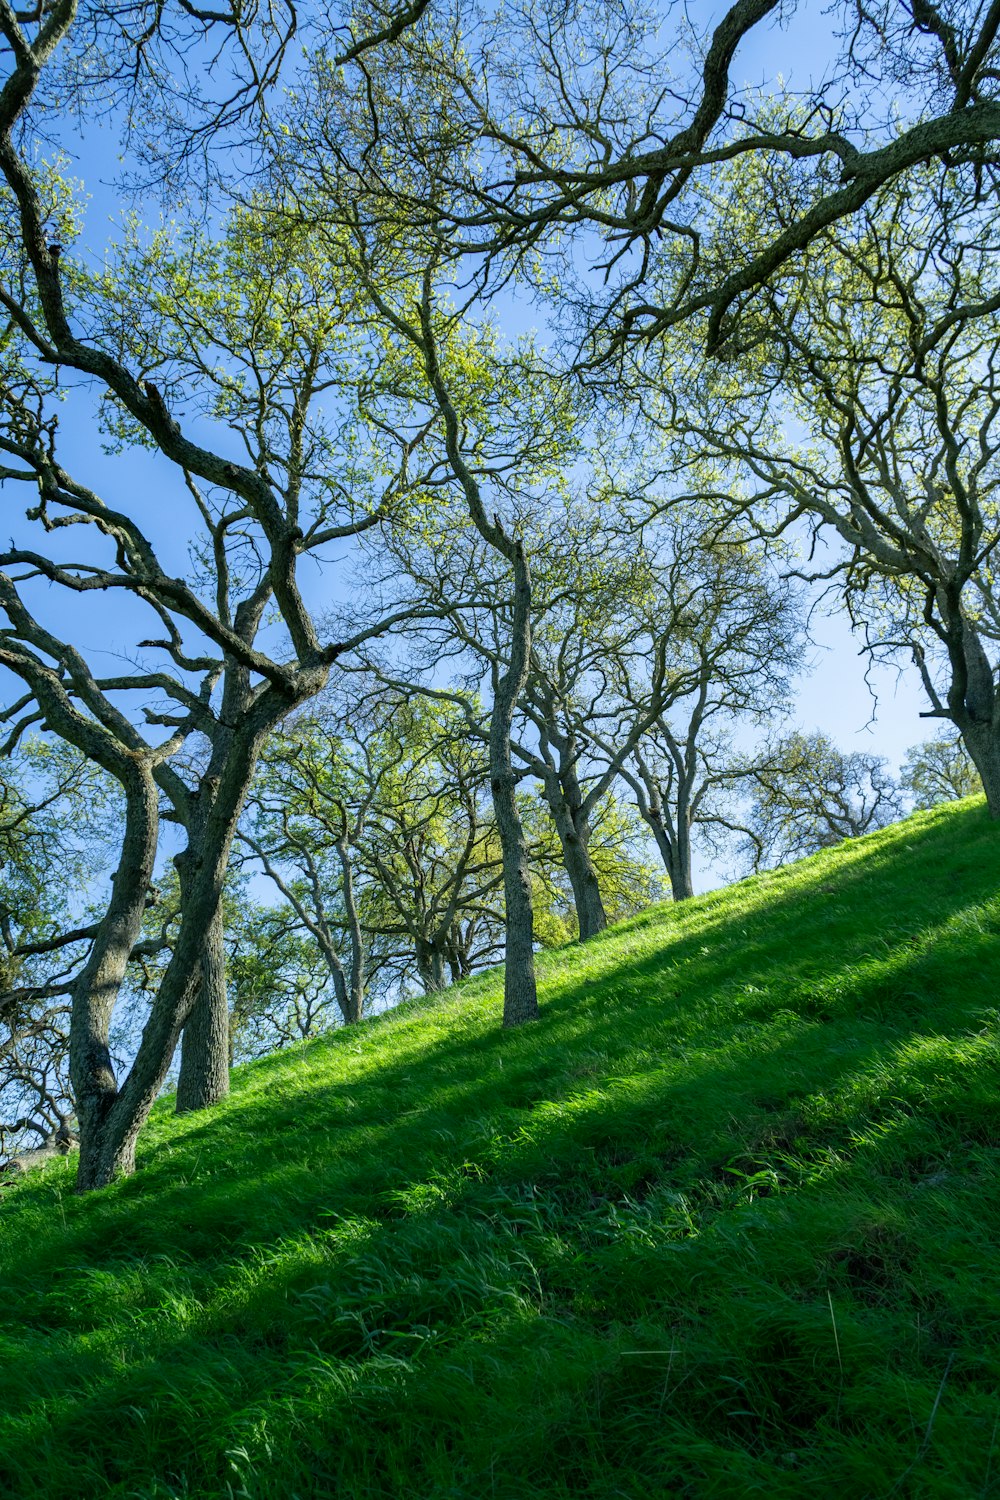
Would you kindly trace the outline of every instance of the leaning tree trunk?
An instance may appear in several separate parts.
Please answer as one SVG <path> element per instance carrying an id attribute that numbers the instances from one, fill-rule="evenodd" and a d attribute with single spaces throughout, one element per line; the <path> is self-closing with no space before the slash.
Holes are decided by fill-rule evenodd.
<path id="1" fill-rule="evenodd" d="M 118 1086 L 110 1051 L 110 1031 L 113 1012 L 133 948 L 140 935 L 147 894 L 153 877 L 158 839 L 158 793 L 149 767 L 136 759 L 127 774 L 121 778 L 126 800 L 125 830 L 119 865 L 112 883 L 111 897 L 86 964 L 74 986 L 71 1005 L 69 1058 L 71 1082 L 79 1127 L 80 1146 L 78 1184 L 81 1189 L 95 1185 L 103 1178 L 106 1125 L 118 1099 Z"/>
<path id="2" fill-rule="evenodd" d="M 229 1095 L 230 1026 L 223 924 L 221 908 L 208 930 L 195 1000 L 182 1034 L 181 1059 L 176 1098 L 176 1113 L 196 1111 L 216 1104 Z"/>
<path id="3" fill-rule="evenodd" d="M 559 838 L 565 868 L 571 884 L 578 923 L 579 939 L 584 942 L 607 928 L 608 921 L 601 894 L 598 876 L 589 852 L 590 829 L 587 820 L 579 814 L 575 817 L 561 787 L 553 776 L 552 784 L 546 786 L 546 797 Z"/>
<path id="4" fill-rule="evenodd" d="M 91 950 L 70 994 L 69 1073 L 79 1127 L 78 1189 L 83 1190 L 109 1182 L 120 1169 L 127 1170 L 134 1156 L 121 1130 L 122 1102 L 110 1049 L 110 1032 L 114 1008 L 139 934 L 155 864 L 159 826 L 159 793 L 156 781 L 157 757 L 131 735 L 124 720 L 113 729 L 78 713 L 59 674 L 33 656 L 6 650 L 0 658 L 30 686 L 51 728 L 116 778 L 125 796 L 125 823 L 119 864 L 114 876 L 106 912 L 97 927 Z M 16 620 L 23 618 L 23 608 L 9 580 L 0 573 L 0 592 L 6 614 Z M 146 1031 L 159 1020 L 159 997 L 156 997 Z M 163 1064 L 164 1076 L 176 1043 L 176 1032 Z M 145 1031 L 139 1054 L 147 1047 Z"/>
<path id="5" fill-rule="evenodd" d="M 76 1190 L 86 1191 L 106 1186 L 116 1179 L 131 1175 L 135 1168 L 135 1154 L 139 1134 L 161 1090 L 198 986 L 200 961 L 208 927 L 189 921 L 180 933 L 143 1032 L 138 1052 L 128 1075 L 99 1123 L 100 1129 L 85 1129 L 81 1119 L 81 1147 Z"/>

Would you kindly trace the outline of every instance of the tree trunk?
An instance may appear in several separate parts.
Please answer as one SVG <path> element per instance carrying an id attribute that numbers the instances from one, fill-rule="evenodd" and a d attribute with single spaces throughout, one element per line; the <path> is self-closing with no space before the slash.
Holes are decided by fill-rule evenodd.
<path id="1" fill-rule="evenodd" d="M 673 901 L 678 901 L 693 898 L 691 834 L 691 814 L 689 796 L 689 784 L 685 776 L 676 789 L 676 800 L 669 816 L 669 831 L 664 824 L 664 833 L 670 843 L 670 853 L 666 865 Z M 660 803 L 659 816 L 663 825 L 662 807 Z"/>
<path id="2" fill-rule="evenodd" d="M 149 767 L 137 761 L 122 783 L 126 798 L 125 830 L 119 866 L 113 879 L 111 897 L 86 964 L 73 989 L 70 1025 L 70 1075 L 79 1126 L 80 1148 L 78 1186 L 81 1190 L 111 1178 L 104 1175 L 105 1126 L 118 1098 L 118 1086 L 110 1054 L 110 1030 L 112 1015 L 133 948 L 139 938 L 147 894 L 152 879 L 158 840 L 158 793 Z"/>
<path id="3" fill-rule="evenodd" d="M 345 1019 L 345 1024 L 355 1024 L 362 1021 L 365 991 L 364 954 L 355 954 L 352 964 L 348 999 L 349 1011 Z"/>
<path id="4" fill-rule="evenodd" d="M 417 939 L 415 946 L 415 955 L 419 978 L 426 994 L 436 993 L 446 988 L 445 956 L 434 942 L 424 939 Z"/>
<path id="5" fill-rule="evenodd" d="M 469 976 L 471 969 L 468 955 L 463 946 L 460 938 L 453 927 L 449 936 L 447 948 L 447 960 L 451 975 L 451 982 L 454 984 Z"/>
<path id="6" fill-rule="evenodd" d="M 589 824 L 581 815 L 575 817 L 559 785 L 552 779 L 554 784 L 546 786 L 546 796 L 560 841 L 564 865 L 570 880 L 577 915 L 579 938 L 583 942 L 605 929 L 608 924 L 597 873 L 589 853 Z"/>
<path id="7" fill-rule="evenodd" d="M 986 796 L 989 815 L 994 820 L 1000 819 L 1000 733 L 992 723 L 974 722 L 967 719 L 959 726 L 963 742 L 975 764 L 981 779 Z"/>
<path id="8" fill-rule="evenodd" d="M 976 629 L 959 615 L 959 625 L 952 631 L 949 650 L 952 666 L 952 678 L 948 695 L 950 714 L 979 773 L 986 796 L 989 814 L 992 819 L 1000 819 L 1000 707 L 993 669 Z"/>
<path id="9" fill-rule="evenodd" d="M 691 869 L 691 851 L 689 834 L 686 829 L 683 837 L 672 838 L 657 811 L 651 810 L 644 817 L 653 834 L 664 866 L 670 882 L 672 899 L 676 902 L 692 897 L 694 893 Z"/>
<path id="10" fill-rule="evenodd" d="M 515 1026 L 539 1017 L 534 961 L 533 910 L 528 850 L 516 799 L 516 782 L 511 755 L 511 734 L 514 711 L 527 677 L 531 638 L 531 584 L 527 561 L 520 543 L 516 543 L 513 558 L 515 585 L 510 659 L 508 669 L 497 682 L 491 719 L 489 745 L 491 790 L 501 849 L 504 881 L 506 930 L 503 1026 Z"/>
<path id="11" fill-rule="evenodd" d="M 343 890 L 350 950 L 350 980 L 348 996 L 348 1010 L 344 1018 L 347 1025 L 360 1022 L 363 1013 L 366 979 L 366 956 L 364 936 L 357 907 L 353 879 L 353 868 L 346 828 L 344 835 L 337 845 L 343 873 Z"/>
<path id="12" fill-rule="evenodd" d="M 363 949 L 355 941 L 351 943 L 352 951 L 349 974 L 345 969 L 324 921 L 322 925 L 323 940 L 319 945 L 333 980 L 335 995 L 344 1025 L 354 1024 L 362 1019 L 365 981 Z"/>
<path id="13" fill-rule="evenodd" d="M 134 1171 L 137 1138 L 160 1092 L 200 985 L 202 959 L 217 907 L 205 885 L 214 884 L 210 874 L 198 882 L 204 899 L 181 924 L 180 932 L 144 1030 L 136 1057 L 125 1081 L 104 1116 L 89 1149 L 85 1154 L 82 1134 L 78 1190 L 98 1188 Z M 219 872 L 220 895 L 225 863 L 218 850 L 211 864 L 211 873 Z"/>
<path id="14" fill-rule="evenodd" d="M 177 1113 L 199 1110 L 219 1102 L 229 1094 L 229 1012 L 223 925 L 221 909 L 208 930 L 196 997 L 182 1034 L 181 1061 L 176 1100 Z"/>
<path id="15" fill-rule="evenodd" d="M 78 1192 L 99 1188 L 134 1172 L 136 1144 L 142 1127 L 162 1087 L 200 983 L 201 963 L 209 930 L 215 914 L 213 905 L 203 903 L 182 922 L 178 937 L 145 1026 L 135 1060 L 120 1090 L 110 1099 L 97 1128 L 84 1133 L 81 1119 L 81 1148 L 77 1182 Z"/>
<path id="16" fill-rule="evenodd" d="M 683 824 L 671 847 L 669 860 L 665 860 L 666 868 L 671 887 L 672 898 L 675 902 L 692 898 L 694 894 L 691 864 L 691 851 L 689 831 Z"/>
<path id="17" fill-rule="evenodd" d="M 653 834 L 665 869 L 670 881 L 672 898 L 675 902 L 691 898 L 694 894 L 692 876 L 690 774 L 683 766 L 677 765 L 676 799 L 672 798 L 673 810 L 664 816 L 664 799 L 660 783 L 638 752 L 635 757 L 639 773 L 638 778 L 626 772 L 624 777 L 635 793 L 637 810 Z"/>

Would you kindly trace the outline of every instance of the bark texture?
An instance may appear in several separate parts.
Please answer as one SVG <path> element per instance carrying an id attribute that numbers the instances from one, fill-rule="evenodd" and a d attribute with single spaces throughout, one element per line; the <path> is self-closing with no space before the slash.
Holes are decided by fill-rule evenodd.
<path id="1" fill-rule="evenodd" d="M 958 725 L 964 743 L 977 769 L 985 791 L 989 816 L 994 820 L 1000 820 L 1000 729 L 990 721 L 986 722 L 968 720 Z"/>
<path id="2" fill-rule="evenodd" d="M 415 955 L 419 979 L 426 994 L 435 993 L 446 988 L 449 981 L 446 975 L 446 956 L 440 945 L 418 938 L 415 943 Z"/>
<path id="3" fill-rule="evenodd" d="M 220 912 L 209 927 L 201 965 L 196 997 L 182 1035 L 181 1059 L 176 1098 L 176 1111 L 182 1113 L 207 1108 L 227 1097 L 230 1088 L 229 1071 L 230 1044 L 229 1033 L 229 1011 L 223 924 Z"/>
<path id="4" fill-rule="evenodd" d="M 81 1150 L 78 1187 L 81 1191 L 101 1187 L 134 1170 L 136 1141 L 166 1078 L 182 1032 L 191 1015 L 201 987 L 204 965 L 216 939 L 221 940 L 221 899 L 233 839 L 264 737 L 290 706 L 287 693 L 263 689 L 248 696 L 244 713 L 225 721 L 236 726 L 228 737 L 214 746 L 209 775 L 203 778 L 197 791 L 198 816 L 188 819 L 189 847 L 177 859 L 182 891 L 182 918 L 176 942 L 148 1018 L 133 1064 L 120 1089 L 115 1093 L 113 1072 L 108 1069 L 106 1084 L 95 1099 L 95 1085 L 90 1085 L 86 1113 L 78 1107 L 81 1129 Z M 207 1034 L 200 1072 L 209 1056 L 215 1079 L 228 1064 L 228 1038 L 220 1024 Z M 318 690 L 305 670 L 299 679 L 303 698 Z M 158 766 L 158 777 L 171 777 L 170 767 Z M 175 799 L 182 799 L 182 787 L 170 786 Z M 318 667 L 317 679 L 326 680 L 326 667 Z M 216 997 L 220 986 L 212 979 Z"/>

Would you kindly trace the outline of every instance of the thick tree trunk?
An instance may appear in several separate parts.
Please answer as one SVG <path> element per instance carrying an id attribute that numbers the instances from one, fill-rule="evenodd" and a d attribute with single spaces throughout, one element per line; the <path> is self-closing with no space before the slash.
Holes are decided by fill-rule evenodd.
<path id="1" fill-rule="evenodd" d="M 424 939 L 417 939 L 415 946 L 415 956 L 420 982 L 426 994 L 436 993 L 446 988 L 445 957 L 441 950 L 434 942 Z"/>
<path id="2" fill-rule="evenodd" d="M 608 922 L 601 894 L 598 876 L 589 853 L 589 824 L 581 815 L 575 816 L 559 786 L 552 777 L 552 784 L 546 787 L 546 797 L 560 841 L 564 865 L 570 880 L 577 916 L 580 941 L 585 941 L 607 928 Z"/>
<path id="3" fill-rule="evenodd" d="M 986 796 L 989 815 L 994 820 L 1000 819 L 1000 731 L 991 723 L 967 721 L 960 726 L 962 740 L 975 764 L 981 779 Z"/>
<path id="4" fill-rule="evenodd" d="M 101 1187 L 134 1171 L 137 1138 L 161 1089 L 200 983 L 200 966 L 214 914 L 213 906 L 203 902 L 199 911 L 192 913 L 183 924 L 144 1029 L 136 1057 L 120 1090 L 110 1098 L 96 1127 L 91 1125 L 85 1130 L 81 1118 L 81 1145 L 77 1184 L 79 1192 Z"/>
<path id="5" fill-rule="evenodd" d="M 176 1099 L 177 1114 L 210 1107 L 229 1095 L 229 1011 L 223 924 L 220 910 L 208 930 L 196 997 L 182 1034 L 181 1060 Z"/>
<path id="6" fill-rule="evenodd" d="M 669 860 L 665 860 L 667 874 L 670 881 L 672 898 L 675 902 L 692 898 L 694 894 L 691 864 L 691 853 L 690 840 L 685 828 L 674 842 L 671 851 Z"/>
<path id="7" fill-rule="evenodd" d="M 193 1001 L 197 978 L 197 963 L 176 964 L 176 950 L 143 1033 L 138 1055 L 121 1090 L 114 1099 L 100 1123 L 100 1129 L 91 1133 L 85 1150 L 81 1121 L 81 1147 L 76 1190 L 82 1192 L 103 1187 L 134 1172 L 136 1150 L 139 1134 L 161 1090 L 177 1045 L 184 1019 Z"/>
<path id="8" fill-rule="evenodd" d="M 1000 819 L 1000 707 L 993 669 L 977 632 L 965 619 L 960 620 L 960 629 L 956 626 L 950 651 L 952 663 L 952 678 L 948 699 L 952 719 L 979 773 L 986 796 L 989 814 L 992 819 Z"/>
<path id="9" fill-rule="evenodd" d="M 85 1151 L 82 1131 L 78 1189 L 83 1191 L 108 1185 L 118 1177 L 131 1175 L 135 1165 L 135 1153 L 138 1136 L 163 1085 L 183 1028 L 196 998 L 206 943 L 215 915 L 216 902 L 203 890 L 205 901 L 184 921 L 144 1030 L 133 1066 Z M 211 864 L 212 873 L 219 872 L 219 890 L 226 863 L 219 850 Z M 210 877 L 198 883 L 208 886 Z"/>

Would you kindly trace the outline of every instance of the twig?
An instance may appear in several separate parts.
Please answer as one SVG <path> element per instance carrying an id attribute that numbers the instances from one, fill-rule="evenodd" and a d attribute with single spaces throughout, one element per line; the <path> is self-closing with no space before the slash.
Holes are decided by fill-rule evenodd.
<path id="1" fill-rule="evenodd" d="M 934 1424 L 939 1406 L 955 1357 L 954 1350 L 949 1355 L 935 1398 L 922 1441 L 913 1461 L 908 1465 L 888 1492 L 888 1497 L 898 1492 L 904 1481 L 925 1456 L 929 1448 Z"/>

